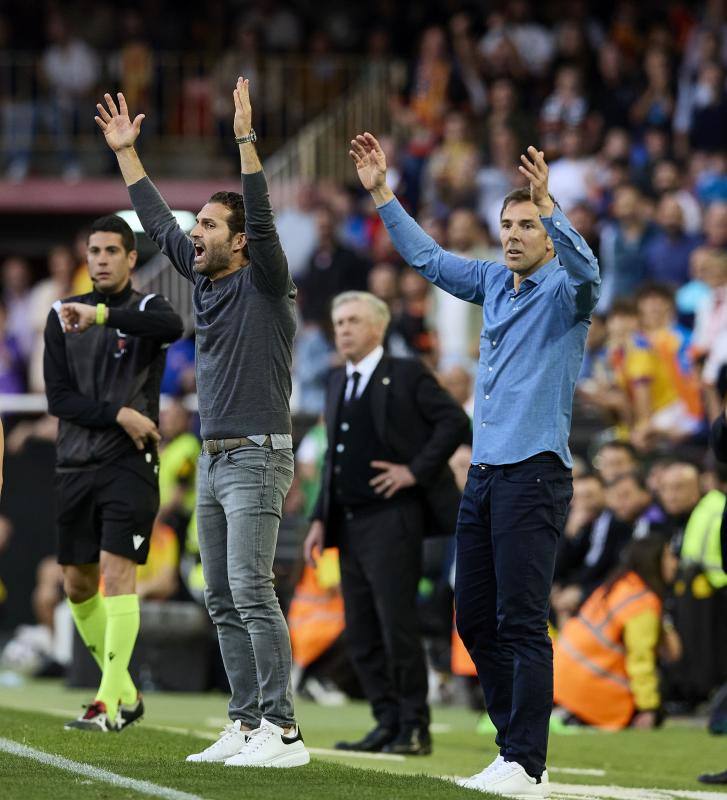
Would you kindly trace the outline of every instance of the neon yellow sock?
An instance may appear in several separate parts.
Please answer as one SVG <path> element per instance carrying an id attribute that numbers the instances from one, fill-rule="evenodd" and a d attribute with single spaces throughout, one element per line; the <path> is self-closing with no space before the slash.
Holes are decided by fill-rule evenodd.
<path id="1" fill-rule="evenodd" d="M 136 692 L 134 688 L 133 701 L 124 696 L 129 678 L 128 667 L 140 626 L 140 612 L 138 594 L 129 594 L 107 597 L 105 599 L 107 618 L 102 676 L 102 680 L 95 699 L 105 703 L 110 720 L 115 719 L 120 698 L 123 702 L 136 702 Z"/>
<path id="2" fill-rule="evenodd" d="M 77 629 L 82 640 L 96 661 L 102 673 L 104 668 L 104 655 L 107 620 L 107 613 L 106 604 L 102 595 L 98 593 L 87 600 L 80 603 L 74 603 L 68 600 L 68 604 Z M 127 670 L 123 690 L 120 697 L 124 704 L 132 704 L 136 702 L 137 696 L 137 690 Z"/>

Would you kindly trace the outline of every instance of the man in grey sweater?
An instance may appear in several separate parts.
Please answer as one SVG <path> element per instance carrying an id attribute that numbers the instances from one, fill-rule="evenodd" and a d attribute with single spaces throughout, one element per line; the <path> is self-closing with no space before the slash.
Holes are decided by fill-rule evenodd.
<path id="1" fill-rule="evenodd" d="M 134 207 L 148 235 L 155 241 L 181 275 L 192 282 L 196 335 L 196 370 L 203 449 L 199 460 L 197 516 L 207 609 L 216 626 L 224 664 L 232 690 L 228 713 L 231 721 L 214 744 L 186 760 L 200 762 L 223 762 L 231 766 L 301 767 L 310 759 L 295 721 L 290 678 L 291 656 L 289 633 L 273 589 L 272 566 L 283 502 L 294 475 L 290 412 L 292 345 L 295 328 L 295 288 L 275 229 L 265 177 L 254 146 L 248 81 L 239 77 L 234 92 L 234 135 L 240 151 L 243 193 L 216 192 L 202 209 L 189 238 L 178 226 L 170 210 L 148 177 L 134 148 L 144 114 L 131 121 L 123 95 L 105 95 L 96 120 L 116 156 Z"/>

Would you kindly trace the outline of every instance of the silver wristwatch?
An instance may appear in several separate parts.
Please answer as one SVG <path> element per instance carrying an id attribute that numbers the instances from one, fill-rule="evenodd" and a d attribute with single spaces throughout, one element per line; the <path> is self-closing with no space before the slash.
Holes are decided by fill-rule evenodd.
<path id="1" fill-rule="evenodd" d="M 241 137 L 235 137 L 235 142 L 239 144 L 243 144 L 247 143 L 256 142 L 257 138 L 256 134 L 253 128 L 251 128 L 249 134 Z"/>

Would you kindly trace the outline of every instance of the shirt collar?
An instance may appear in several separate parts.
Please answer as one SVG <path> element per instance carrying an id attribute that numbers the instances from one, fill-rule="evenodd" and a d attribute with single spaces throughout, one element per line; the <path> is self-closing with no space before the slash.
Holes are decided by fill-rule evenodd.
<path id="1" fill-rule="evenodd" d="M 533 273 L 522 281 L 521 287 L 530 284 L 536 285 L 540 283 L 553 271 L 560 266 L 558 259 L 555 257 L 539 268 Z M 505 288 L 509 291 L 514 291 L 514 273 L 510 272 L 505 281 Z"/>
<path id="2" fill-rule="evenodd" d="M 111 307 L 120 305 L 129 298 L 133 290 L 131 280 L 129 280 L 125 287 L 117 293 L 113 294 L 104 294 L 95 289 L 93 291 L 93 301 L 96 303 L 103 303 Z"/>
<path id="3" fill-rule="evenodd" d="M 360 374 L 362 379 L 367 378 L 374 372 L 384 354 L 383 346 L 379 345 L 360 361 L 356 365 L 347 360 L 346 367 L 346 372 L 347 378 L 350 378 L 354 370 Z"/>

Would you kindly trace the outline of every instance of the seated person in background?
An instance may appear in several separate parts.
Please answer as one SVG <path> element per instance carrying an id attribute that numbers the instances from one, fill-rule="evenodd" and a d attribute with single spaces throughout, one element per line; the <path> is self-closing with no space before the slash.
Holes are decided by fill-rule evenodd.
<path id="1" fill-rule="evenodd" d="M 668 367 L 672 383 L 676 388 L 684 417 L 691 417 L 694 422 L 694 430 L 698 429 L 703 417 L 703 408 L 698 375 L 690 348 L 691 340 L 691 331 L 678 323 L 674 291 L 667 284 L 649 283 L 642 286 L 637 295 L 637 305 L 640 328 L 661 362 Z"/>
<path id="2" fill-rule="evenodd" d="M 634 447 L 630 443 L 618 440 L 610 440 L 600 445 L 593 458 L 593 466 L 604 485 L 610 484 L 618 477 L 625 474 L 640 471 L 640 462 Z"/>
<path id="3" fill-rule="evenodd" d="M 676 552 L 681 548 L 684 532 L 691 515 L 701 498 L 700 477 L 698 469 L 690 463 L 677 461 L 668 465 L 662 470 L 657 483 L 656 495 L 660 505 L 665 513 L 665 534 L 669 535 Z"/>
<path id="4" fill-rule="evenodd" d="M 591 593 L 619 563 L 622 552 L 631 539 L 638 520 L 651 504 L 651 498 L 639 476 L 634 473 L 628 473 L 616 478 L 605 490 L 606 507 L 591 523 L 584 526 L 581 530 L 558 555 L 552 605 L 559 629 L 572 616 Z"/>
<path id="5" fill-rule="evenodd" d="M 577 616 L 568 621 L 562 630 L 554 648 L 554 702 L 578 721 L 607 730 L 617 730 L 625 727 L 652 728 L 660 723 L 660 698 L 657 668 L 657 651 L 661 635 L 662 598 L 676 574 L 677 559 L 661 537 L 651 536 L 630 543 L 622 565 L 588 599 Z"/>
<path id="6" fill-rule="evenodd" d="M 659 441 L 680 442 L 698 430 L 700 421 L 691 414 L 681 399 L 671 363 L 664 361 L 661 355 L 638 328 L 638 315 L 635 307 L 629 301 L 619 301 L 613 306 L 607 321 L 608 335 L 607 362 L 611 383 L 607 390 L 615 394 L 621 391 L 622 401 L 619 405 L 613 404 L 621 431 L 628 432 L 631 441 L 639 450 L 650 451 Z"/>

